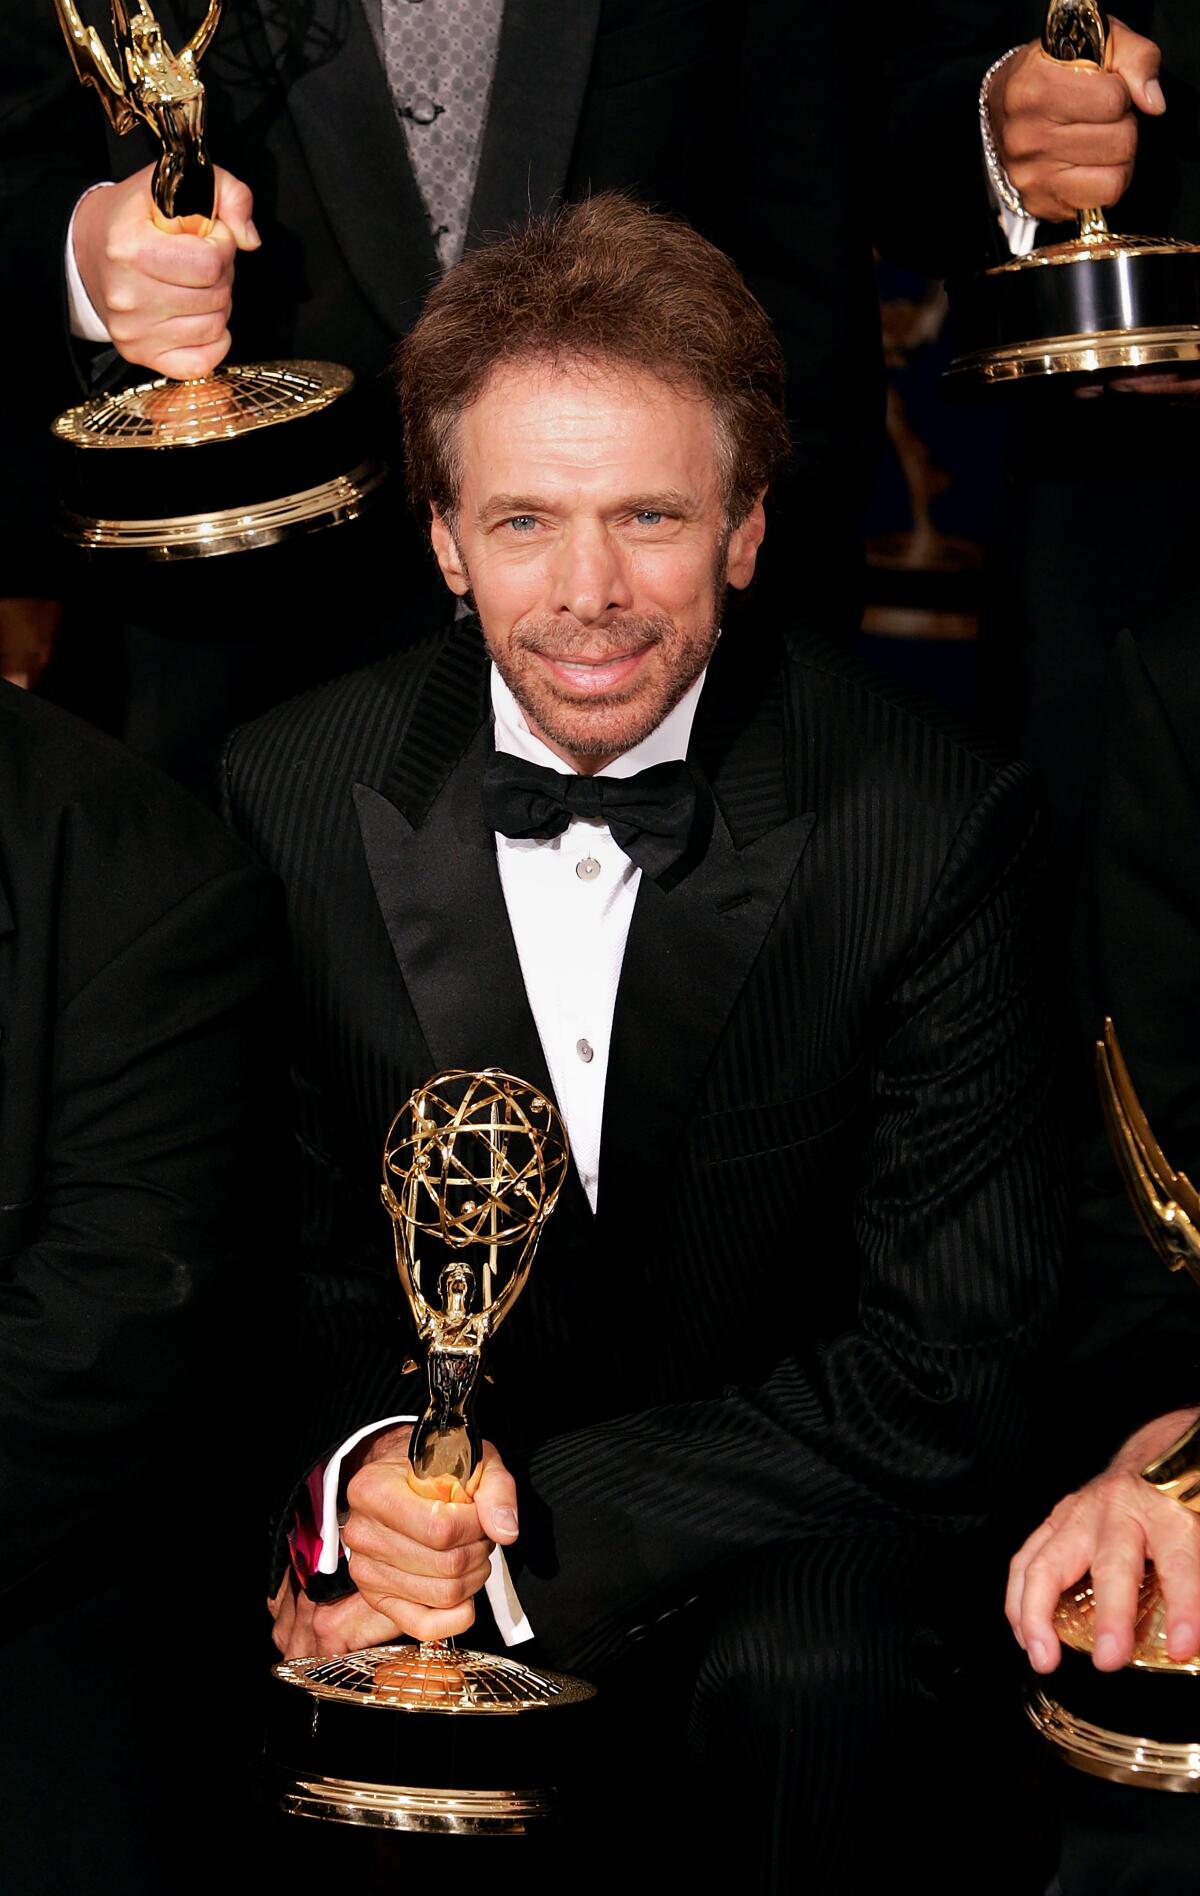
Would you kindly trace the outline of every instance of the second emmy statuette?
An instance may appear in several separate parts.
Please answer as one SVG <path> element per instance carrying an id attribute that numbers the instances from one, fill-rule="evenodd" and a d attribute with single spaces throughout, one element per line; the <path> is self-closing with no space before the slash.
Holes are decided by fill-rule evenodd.
<path id="1" fill-rule="evenodd" d="M 295 1815 L 401 1830 L 481 1836 L 527 1834 L 559 1814 L 559 1787 L 573 1715 L 594 1697 L 594 1687 L 561 1674 L 533 1669 L 512 1658 L 440 1644 L 405 1643 L 277 1665 L 274 1676 L 292 1690 L 279 1696 L 272 1750 L 284 1777 L 281 1807 Z M 381 1195 L 393 1223 L 397 1270 L 426 1359 L 427 1402 L 410 1439 L 411 1487 L 430 1499 L 466 1502 L 478 1486 L 480 1447 L 472 1412 L 488 1341 L 510 1312 L 526 1283 L 539 1239 L 567 1173 L 569 1154 L 565 1129 L 550 1099 L 506 1072 L 440 1072 L 413 1093 L 388 1130 Z"/>
<path id="2" fill-rule="evenodd" d="M 1053 1682 L 1032 1687 L 1027 1705 L 1033 1722 L 1065 1762 L 1093 1776 L 1169 1791 L 1200 1791 L 1200 1654 L 1174 1661 L 1166 1650 L 1166 1612 L 1156 1572 L 1149 1566 L 1140 1584 L 1132 1661 L 1120 1671 L 1100 1674 L 1091 1665 L 1094 1625 L 1094 1600 L 1090 1575 L 1062 1595 L 1054 1614 L 1054 1627 L 1064 1648 L 1061 1667 Z M 1170 1270 L 1184 1269 L 1200 1284 L 1200 1198 L 1185 1174 L 1174 1170 L 1156 1142 L 1130 1078 L 1110 1019 L 1096 1050 L 1099 1087 L 1110 1140 L 1138 1218 L 1149 1239 Z M 1198 1421 L 1170 1448 L 1142 1471 L 1142 1479 L 1195 1513 L 1200 1513 L 1200 1425 Z"/>

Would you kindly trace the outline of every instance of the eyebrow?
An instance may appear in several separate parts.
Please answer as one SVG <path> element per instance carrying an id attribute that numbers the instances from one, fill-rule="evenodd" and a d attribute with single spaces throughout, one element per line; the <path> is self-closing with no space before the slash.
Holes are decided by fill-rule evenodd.
<path id="1" fill-rule="evenodd" d="M 661 490 L 656 492 L 622 497 L 607 511 L 618 514 L 651 511 L 688 517 L 699 511 L 697 499 L 678 490 Z M 533 495 L 503 494 L 491 496 L 478 512 L 477 519 L 480 526 L 504 517 L 556 512 L 556 503 Z"/>

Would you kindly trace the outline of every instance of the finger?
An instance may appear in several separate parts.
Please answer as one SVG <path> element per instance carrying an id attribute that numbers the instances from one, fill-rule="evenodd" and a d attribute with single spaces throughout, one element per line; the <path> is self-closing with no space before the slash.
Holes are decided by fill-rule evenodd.
<path id="1" fill-rule="evenodd" d="M 418 1577 L 431 1577 L 449 1581 L 460 1580 L 486 1566 L 492 1545 L 480 1529 L 473 1538 L 446 1546 L 432 1546 L 425 1541 L 391 1529 L 377 1519 L 352 1510 L 342 1528 L 342 1539 L 351 1560 L 370 1559 Z"/>
<path id="2" fill-rule="evenodd" d="M 1147 1550 L 1154 1563 L 1167 1610 L 1167 1651 L 1172 1659 L 1183 1661 L 1194 1657 L 1200 1644 L 1200 1523 L 1176 1502 L 1166 1497 L 1159 1497 L 1164 1505 L 1147 1520 Z"/>
<path id="3" fill-rule="evenodd" d="M 488 1543 L 479 1543 L 480 1557 L 459 1575 L 444 1575 L 414 1572 L 365 1555 L 352 1556 L 350 1569 L 352 1578 L 360 1592 L 382 1610 L 386 1610 L 386 1603 L 401 1600 L 409 1605 L 441 1612 L 455 1611 L 471 1601 L 485 1583 L 489 1572 Z"/>
<path id="4" fill-rule="evenodd" d="M 1064 168 L 1054 177 L 1053 193 L 1062 204 L 1074 212 L 1094 205 L 1105 207 L 1115 204 L 1128 188 L 1132 175 L 1132 167 L 1080 166 Z"/>
<path id="5" fill-rule="evenodd" d="M 239 250 L 253 250 L 260 247 L 261 239 L 253 222 L 253 196 L 249 187 L 231 173 L 219 166 L 214 168 L 216 183 L 216 215 L 230 231 Z"/>
<path id="6" fill-rule="evenodd" d="M 1018 1643 L 1024 1648 L 1024 1637 L 1021 1624 L 1025 1575 L 1031 1561 L 1055 1533 L 1054 1523 L 1047 1519 L 1028 1537 L 1011 1561 L 1005 1597 L 1005 1614 Z"/>
<path id="7" fill-rule="evenodd" d="M 286 1654 L 292 1642 L 296 1621 L 296 1607 L 294 1597 L 289 1594 L 284 1600 L 274 1618 L 272 1633 L 273 1643 L 280 1652 Z"/>
<path id="8" fill-rule="evenodd" d="M 129 356 L 130 360 L 141 363 L 156 373 L 174 380 L 188 380 L 201 378 L 211 373 L 227 354 L 231 341 L 227 327 L 215 344 L 202 348 L 184 348 L 161 351 L 146 350 Z"/>
<path id="9" fill-rule="evenodd" d="M 406 1459 L 367 1461 L 352 1478 L 346 1490 L 351 1515 L 360 1515 L 428 1548 L 443 1550 L 478 1540 L 482 1532 L 474 1503 L 433 1502 L 413 1493 L 407 1482 L 412 1465 Z"/>
<path id="10" fill-rule="evenodd" d="M 519 1525 L 516 1482 L 492 1444 L 485 1442 L 479 1484 L 475 1494 L 475 1506 L 483 1532 L 493 1541 L 507 1546 L 517 1539 Z"/>
<path id="11" fill-rule="evenodd" d="M 1084 62 L 1060 62 L 1043 53 L 1024 73 L 1015 77 L 1006 100 L 1008 113 L 1027 112 L 1059 124 L 1113 122 L 1130 111 L 1131 97 L 1124 80 L 1114 72 L 1103 72 Z"/>
<path id="12" fill-rule="evenodd" d="M 452 1613 L 439 1613 L 398 1599 L 383 1612 L 360 1594 L 330 1605 L 319 1607 L 314 1614 L 313 1633 L 314 1649 L 324 1656 L 334 1656 L 360 1648 L 393 1642 L 399 1633 L 418 1640 L 443 1640 L 467 1631 L 474 1619 L 473 1608 L 466 1606 Z"/>
<path id="13" fill-rule="evenodd" d="M 1030 1560 L 1025 1573 L 1021 1607 L 1021 1632 L 1029 1660 L 1037 1672 L 1050 1672 L 1058 1663 L 1060 1655 L 1058 1637 L 1053 1624 L 1053 1612 L 1063 1591 L 1078 1582 L 1087 1571 L 1097 1540 L 1095 1525 L 1100 1513 L 1097 1507 L 1085 1511 L 1076 1509 L 1057 1525 L 1054 1533 Z"/>
<path id="14" fill-rule="evenodd" d="M 1100 1538 L 1091 1562 L 1093 1593 L 1093 1662 L 1099 1671 L 1111 1671 L 1127 1664 L 1132 1654 L 1138 1595 L 1145 1571 L 1147 1545 L 1145 1529 L 1136 1516 L 1123 1508 L 1111 1507 L 1106 1510 Z"/>
<path id="15" fill-rule="evenodd" d="M 1048 165 L 1065 169 L 1075 167 L 1120 169 L 1132 166 L 1136 157 L 1138 141 L 1138 122 L 1131 112 L 1117 121 L 1100 125 L 1076 122 L 1048 127 L 1040 159 Z M 1023 162 L 1021 154 L 1015 154 L 1017 163 Z"/>
<path id="16" fill-rule="evenodd" d="M 149 325 L 137 323 L 128 318 L 115 319 L 110 331 L 113 341 L 127 358 L 160 358 L 170 352 L 182 350 L 211 349 L 220 345 L 227 331 L 226 314 L 218 311 L 199 315 L 173 316 Z"/>
<path id="17" fill-rule="evenodd" d="M 1136 33 L 1116 19 L 1110 17 L 1110 70 L 1124 80 L 1135 103 L 1142 112 L 1157 116 L 1166 110 L 1166 101 L 1159 80 L 1161 61 L 1160 49 L 1153 41 Z"/>
<path id="18" fill-rule="evenodd" d="M 134 280 L 139 275 L 174 289 L 213 289 L 231 276 L 236 246 L 229 228 L 218 221 L 207 237 L 147 231 L 130 250 L 112 258 L 119 274 L 109 298 L 110 306 L 119 308 L 130 293 L 130 285 L 120 280 L 120 272 L 127 268 Z"/>

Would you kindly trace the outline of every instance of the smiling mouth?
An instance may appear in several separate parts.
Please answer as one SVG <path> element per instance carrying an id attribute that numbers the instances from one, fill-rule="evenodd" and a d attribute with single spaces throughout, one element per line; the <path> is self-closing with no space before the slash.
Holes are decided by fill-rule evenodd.
<path id="1" fill-rule="evenodd" d="M 652 647 L 648 644 L 623 654 L 592 657 L 587 656 L 557 657 L 540 651 L 534 654 L 555 680 L 577 695 L 602 695 L 628 683 Z"/>

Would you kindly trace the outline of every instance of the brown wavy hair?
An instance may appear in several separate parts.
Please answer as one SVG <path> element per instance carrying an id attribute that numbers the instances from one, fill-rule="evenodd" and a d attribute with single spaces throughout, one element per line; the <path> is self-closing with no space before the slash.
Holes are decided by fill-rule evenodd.
<path id="1" fill-rule="evenodd" d="M 457 423 L 495 368 L 525 359 L 596 360 L 633 367 L 710 401 L 717 425 L 728 523 L 737 525 L 788 459 L 790 443 L 783 407 L 783 357 L 766 316 L 731 260 L 681 219 L 657 213 L 617 193 L 605 193 L 531 221 L 502 239 L 468 253 L 429 294 L 417 323 L 396 351 L 396 376 L 405 435 L 407 491 L 419 515 L 432 505 L 452 517 L 461 480 Z"/>

